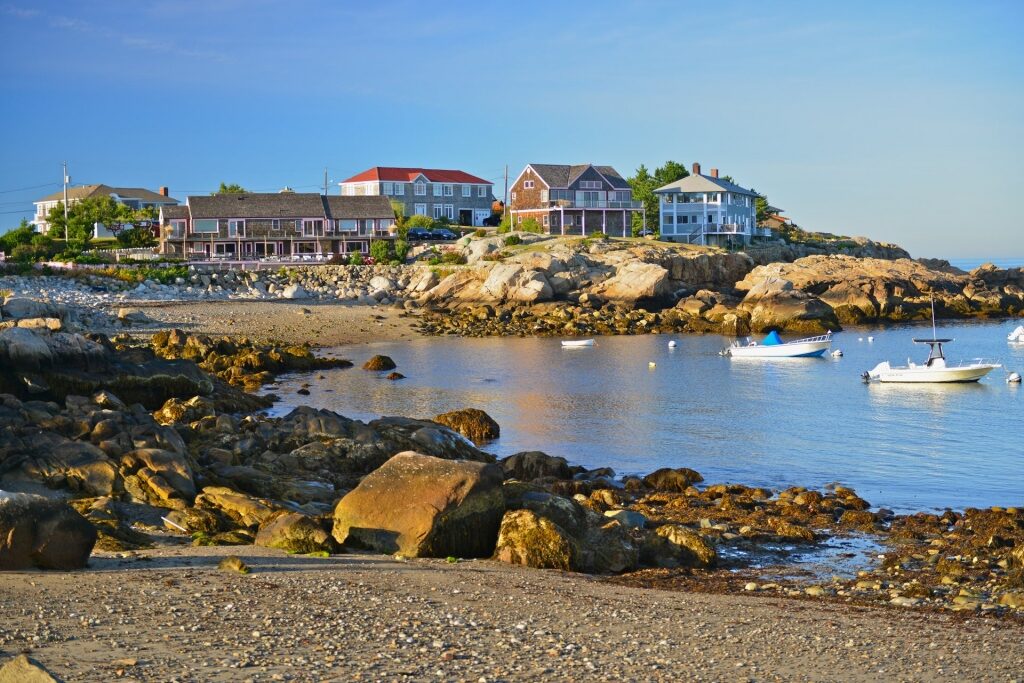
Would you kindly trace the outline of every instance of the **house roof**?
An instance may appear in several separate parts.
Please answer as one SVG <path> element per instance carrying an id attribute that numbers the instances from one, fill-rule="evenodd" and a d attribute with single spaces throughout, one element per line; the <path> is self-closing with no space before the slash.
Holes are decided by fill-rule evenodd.
<path id="1" fill-rule="evenodd" d="M 120 199 L 137 199 L 149 202 L 178 204 L 178 200 L 144 188 L 113 187 L 103 184 L 94 184 L 75 187 L 69 187 L 67 191 L 68 199 L 80 200 L 88 197 L 117 195 Z M 64 193 L 62 189 L 36 201 L 38 203 L 52 201 L 63 201 Z"/>
<path id="2" fill-rule="evenodd" d="M 412 182 L 421 174 L 431 182 L 493 185 L 492 182 L 459 170 L 394 167 L 381 167 L 377 166 L 369 169 L 347 179 L 342 183 L 352 183 L 374 181 Z"/>
<path id="3" fill-rule="evenodd" d="M 614 187 L 618 189 L 629 189 L 629 183 L 611 166 L 595 166 L 591 164 L 569 165 L 545 164 L 531 164 L 529 165 L 549 188 L 567 188 L 589 169 L 593 168 L 604 177 Z"/>
<path id="4" fill-rule="evenodd" d="M 716 192 L 723 191 L 753 196 L 757 196 L 757 193 L 720 178 L 716 178 L 701 174 L 689 176 L 668 184 L 655 190 L 656 193 L 685 192 Z"/>
<path id="5" fill-rule="evenodd" d="M 254 193 L 218 194 L 207 196 L 191 196 L 187 199 L 192 219 L 213 218 L 312 218 L 325 216 L 325 209 L 320 193 L 292 193 Z"/>
<path id="6" fill-rule="evenodd" d="M 180 219 L 189 217 L 189 207 L 186 205 L 168 205 L 161 208 L 161 214 L 164 219 Z"/>
<path id="7" fill-rule="evenodd" d="M 375 195 L 367 196 L 325 196 L 324 200 L 328 208 L 328 216 L 334 219 L 360 219 L 393 218 L 395 213 L 387 196 Z"/>

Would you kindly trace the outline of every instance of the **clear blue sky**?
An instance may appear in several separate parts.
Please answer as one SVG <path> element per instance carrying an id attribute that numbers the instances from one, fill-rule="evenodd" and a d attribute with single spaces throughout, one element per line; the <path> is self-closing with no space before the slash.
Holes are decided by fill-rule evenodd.
<path id="1" fill-rule="evenodd" d="M 972 257 L 1024 255 L 1024 40 L 1023 2 L 686 2 L 677 0 L 469 2 L 275 2 L 252 0 L 65 1 L 0 0 L 0 150 L 0 230 L 32 212 L 31 200 L 59 187 L 61 161 L 68 160 L 73 182 L 170 188 L 175 197 L 211 191 L 222 179 L 256 190 L 315 189 L 326 165 L 334 182 L 376 164 L 458 168 L 495 180 L 498 196 L 506 163 L 514 176 L 527 162 L 612 164 L 627 176 L 642 162 L 652 168 L 669 159 L 715 167 L 761 192 L 805 228 L 897 241 L 917 256 Z"/>

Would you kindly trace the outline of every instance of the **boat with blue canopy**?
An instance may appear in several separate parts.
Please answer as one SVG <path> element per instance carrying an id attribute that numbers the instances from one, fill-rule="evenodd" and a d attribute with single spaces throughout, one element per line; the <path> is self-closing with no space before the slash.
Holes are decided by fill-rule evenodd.
<path id="1" fill-rule="evenodd" d="M 760 343 L 749 339 L 744 343 L 737 341 L 723 351 L 723 355 L 740 358 L 787 358 L 820 357 L 831 347 L 831 330 L 824 335 L 805 338 L 788 342 L 784 341 L 777 331 L 771 330 Z"/>

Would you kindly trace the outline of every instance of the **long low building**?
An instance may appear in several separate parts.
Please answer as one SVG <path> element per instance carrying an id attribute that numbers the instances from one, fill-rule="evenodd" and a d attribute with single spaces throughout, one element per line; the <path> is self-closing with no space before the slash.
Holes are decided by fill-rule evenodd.
<path id="1" fill-rule="evenodd" d="M 313 193 L 277 193 L 243 193 L 188 197 L 184 205 L 164 207 L 161 211 L 160 253 L 190 259 L 219 258 L 247 260 L 268 257 L 294 257 L 347 255 L 356 252 L 367 255 L 371 239 L 394 239 L 396 232 L 394 212 L 387 196 L 329 196 Z"/>

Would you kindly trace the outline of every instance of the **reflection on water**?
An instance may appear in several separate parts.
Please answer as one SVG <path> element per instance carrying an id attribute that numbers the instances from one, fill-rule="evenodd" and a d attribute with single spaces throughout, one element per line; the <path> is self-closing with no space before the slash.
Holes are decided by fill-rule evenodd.
<path id="1" fill-rule="evenodd" d="M 375 352 L 391 355 L 408 378 L 395 383 L 359 369 L 328 371 L 322 381 L 305 376 L 285 377 L 275 392 L 287 397 L 278 411 L 303 402 L 364 420 L 388 414 L 427 417 L 463 406 L 487 410 L 502 427 L 502 438 L 487 449 L 501 456 L 524 450 L 541 450 L 589 467 L 612 466 L 620 473 L 644 473 L 663 466 L 688 466 L 702 472 L 709 481 L 731 481 L 777 487 L 792 485 L 820 486 L 835 480 L 853 486 L 872 503 L 906 511 L 926 508 L 1024 504 L 1024 453 L 1021 424 L 1024 401 L 1020 387 L 1004 384 L 1005 372 L 997 369 L 979 385 L 864 385 L 859 374 L 883 360 L 899 361 L 920 351 L 909 342 L 921 328 L 906 327 L 839 333 L 833 347 L 845 350 L 844 358 L 756 360 L 719 357 L 728 340 L 720 337 L 681 336 L 675 349 L 667 347 L 669 336 L 605 337 L 593 348 L 562 349 L 557 339 L 427 339 L 340 349 L 339 355 L 351 355 L 357 366 Z M 1024 370 L 1024 347 L 1011 348 L 1004 341 L 1014 322 L 959 324 L 938 331 L 957 340 L 946 348 L 950 357 L 998 356 L 1008 369 Z M 302 382 L 311 382 L 310 397 L 293 395 Z"/>

